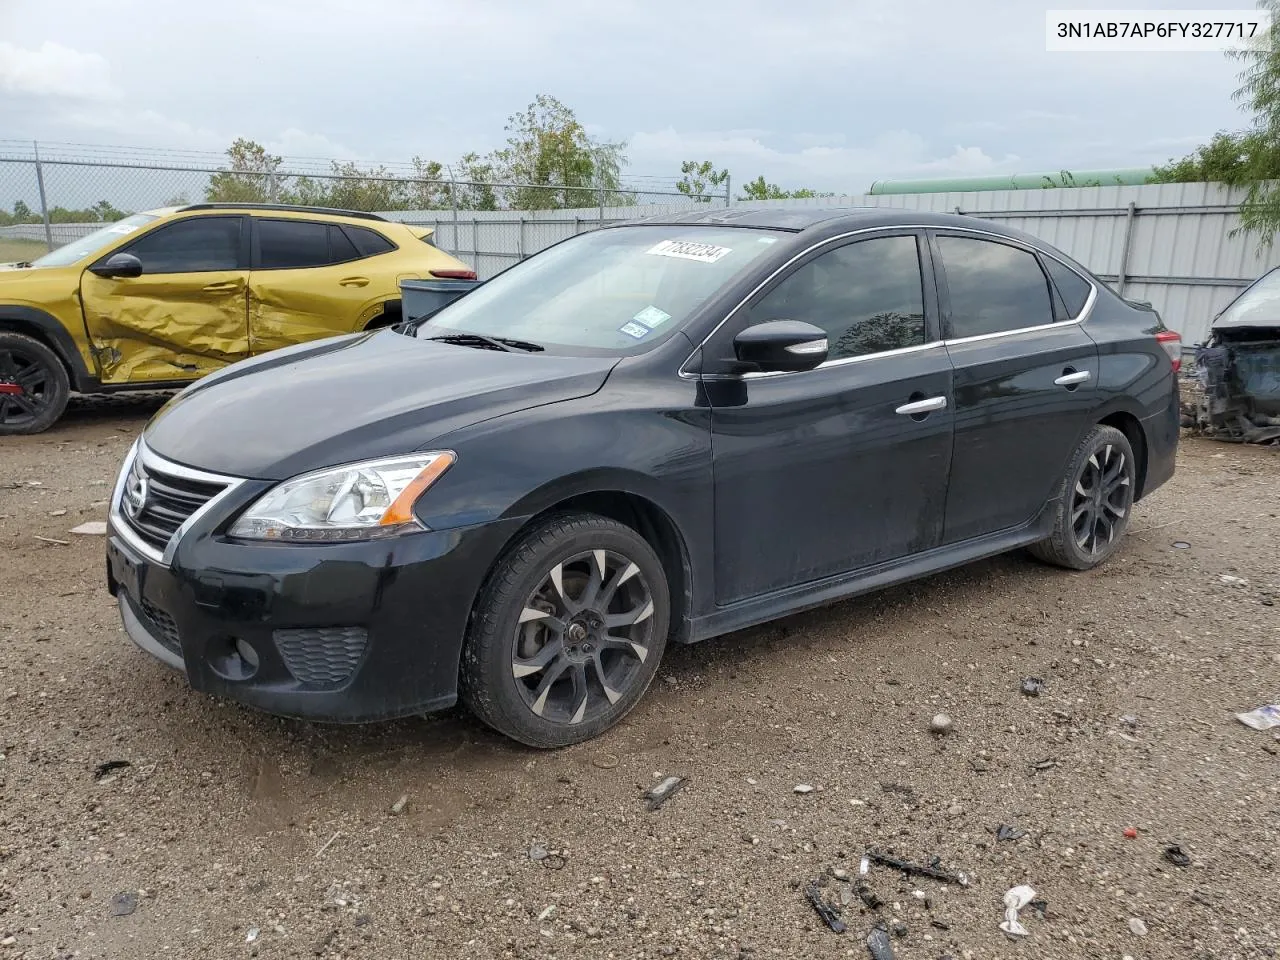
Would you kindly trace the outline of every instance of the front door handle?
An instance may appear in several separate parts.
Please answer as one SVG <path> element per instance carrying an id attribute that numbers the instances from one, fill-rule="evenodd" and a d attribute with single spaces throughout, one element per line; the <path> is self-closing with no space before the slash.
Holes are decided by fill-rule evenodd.
<path id="1" fill-rule="evenodd" d="M 231 281 L 209 283 L 202 288 L 204 292 L 229 292 L 239 289 L 239 283 Z"/>
<path id="2" fill-rule="evenodd" d="M 896 414 L 913 416 L 928 413 L 947 408 L 947 399 L 944 395 L 907 403 L 896 408 Z"/>
<path id="3" fill-rule="evenodd" d="M 360 276 L 345 277 L 338 282 L 342 285 L 347 286 L 362 287 L 367 285 L 370 282 L 368 278 Z"/>
<path id="4" fill-rule="evenodd" d="M 1061 376 L 1055 379 L 1055 385 L 1067 387 L 1073 387 L 1086 382 L 1091 379 L 1091 372 L 1087 371 L 1074 371 L 1066 372 Z"/>

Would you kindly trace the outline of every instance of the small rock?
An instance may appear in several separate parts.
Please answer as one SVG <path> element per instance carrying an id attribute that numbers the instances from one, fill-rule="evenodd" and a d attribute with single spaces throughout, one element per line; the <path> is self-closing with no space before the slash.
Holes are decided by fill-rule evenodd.
<path id="1" fill-rule="evenodd" d="M 538 916 L 538 921 L 543 922 L 547 920 L 555 913 L 556 907 L 555 905 L 550 905 L 543 910 Z"/>
<path id="2" fill-rule="evenodd" d="M 16 936 L 10 935 L 0 940 L 0 946 L 13 946 L 16 942 Z"/>
<path id="3" fill-rule="evenodd" d="M 77 526 L 71 529 L 70 533 L 80 535 L 101 536 L 107 534 L 107 525 L 105 521 L 88 521 Z"/>
<path id="4" fill-rule="evenodd" d="M 794 790 L 795 794 L 808 794 L 814 792 L 814 787 L 808 784 L 802 784 L 795 785 Z"/>
<path id="5" fill-rule="evenodd" d="M 402 794 L 392 805 L 390 809 L 391 814 L 397 816 L 401 815 L 405 810 L 409 801 L 409 794 Z"/>
<path id="6" fill-rule="evenodd" d="M 930 723 L 930 731 L 934 734 L 940 736 L 944 736 L 950 733 L 953 728 L 953 721 L 946 713 L 939 713 L 934 716 Z"/>
<path id="7" fill-rule="evenodd" d="M 138 899 L 135 893 L 126 891 L 115 894 L 110 900 L 110 911 L 112 916 L 119 917 L 127 916 L 133 913 L 138 905 Z"/>
<path id="8" fill-rule="evenodd" d="M 987 772 L 990 768 L 989 762 L 981 758 L 975 758 L 970 760 L 970 765 L 973 770 L 980 773 Z"/>
<path id="9" fill-rule="evenodd" d="M 546 860 L 550 855 L 548 850 L 543 846 L 535 844 L 531 846 L 528 852 L 528 856 L 532 861 L 539 862 Z"/>
<path id="10" fill-rule="evenodd" d="M 256 927 L 252 927 L 247 931 L 245 941 L 247 943 L 253 943 L 260 937 L 260 928 Z"/>
<path id="11" fill-rule="evenodd" d="M 836 880 L 847 881 L 850 879 L 850 875 L 848 871 L 842 868 L 833 868 L 830 873 Z"/>
<path id="12" fill-rule="evenodd" d="M 959 816 L 964 813 L 964 809 L 960 804 L 956 804 L 949 807 L 947 811 L 950 816 Z"/>
<path id="13" fill-rule="evenodd" d="M 1127 714 L 1120 717 L 1120 722 L 1131 729 L 1136 729 L 1139 722 L 1137 715 Z"/>
<path id="14" fill-rule="evenodd" d="M 1221 575 L 1220 580 L 1222 583 L 1230 585 L 1241 586 L 1248 583 L 1247 579 L 1229 575 Z"/>
<path id="15" fill-rule="evenodd" d="M 1185 541 L 1174 541 L 1172 544 L 1173 548 L 1178 549 L 1190 549 L 1191 544 Z"/>
<path id="16" fill-rule="evenodd" d="M 1128 927 L 1131 933 L 1140 937 L 1145 937 L 1148 933 L 1148 928 L 1144 921 L 1135 917 L 1128 920 Z"/>
<path id="17" fill-rule="evenodd" d="M 1039 697 L 1046 689 L 1043 679 L 1032 677 L 1026 677 L 1021 682 L 1021 692 L 1025 695 L 1031 697 Z"/>
<path id="18" fill-rule="evenodd" d="M 51 517 L 57 517 L 64 516 L 69 512 L 65 509 L 60 509 L 51 511 L 47 514 Z"/>

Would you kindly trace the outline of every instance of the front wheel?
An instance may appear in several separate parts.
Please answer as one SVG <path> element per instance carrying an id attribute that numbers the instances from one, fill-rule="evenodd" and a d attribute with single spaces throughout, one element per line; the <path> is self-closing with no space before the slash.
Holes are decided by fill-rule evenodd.
<path id="1" fill-rule="evenodd" d="M 23 334 L 0 331 L 0 436 L 39 433 L 49 428 L 64 412 L 69 398 L 70 386 L 67 370 L 53 350 L 38 340 Z"/>
<path id="2" fill-rule="evenodd" d="M 1030 547 L 1030 553 L 1045 562 L 1075 570 L 1091 569 L 1106 560 L 1115 552 L 1128 525 L 1136 491 L 1135 459 L 1129 441 L 1121 431 L 1109 426 L 1097 425 L 1080 444 L 1067 467 L 1060 492 L 1052 536 Z"/>
<path id="3" fill-rule="evenodd" d="M 600 516 L 582 513 L 553 516 L 528 531 L 500 560 L 477 601 L 463 654 L 460 681 L 462 698 L 482 721 L 517 741 L 538 748 L 560 747 L 588 740 L 614 725 L 634 707 L 653 679 L 665 647 L 670 619 L 669 587 L 660 560 L 648 542 L 630 527 Z"/>

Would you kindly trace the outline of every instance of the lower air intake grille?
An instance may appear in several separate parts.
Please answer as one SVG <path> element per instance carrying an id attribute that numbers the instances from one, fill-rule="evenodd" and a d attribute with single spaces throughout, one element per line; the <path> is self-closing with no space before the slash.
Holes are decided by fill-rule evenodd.
<path id="1" fill-rule="evenodd" d="M 141 610 L 146 626 L 150 627 L 152 635 L 164 646 L 181 657 L 182 653 L 179 634 L 175 621 L 167 613 L 145 599 L 141 603 Z"/>
<path id="2" fill-rule="evenodd" d="M 273 633 L 273 638 L 289 670 L 296 679 L 304 683 L 325 686 L 335 685 L 349 678 L 363 656 L 367 643 L 367 631 L 360 627 L 324 627 L 316 628 L 276 629 Z"/>

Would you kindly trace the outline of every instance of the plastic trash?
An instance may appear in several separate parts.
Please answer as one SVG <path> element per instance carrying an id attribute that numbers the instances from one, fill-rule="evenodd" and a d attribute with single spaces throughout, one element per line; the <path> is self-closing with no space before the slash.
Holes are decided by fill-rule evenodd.
<path id="1" fill-rule="evenodd" d="M 888 931 L 883 927 L 876 927 L 869 934 L 866 942 L 872 960 L 896 960 L 896 956 L 892 947 Z"/>
<path id="2" fill-rule="evenodd" d="M 847 928 L 844 922 L 840 918 L 839 911 L 824 900 L 816 883 L 810 883 L 806 889 L 806 897 L 814 909 L 832 931 L 838 934 L 844 933 Z"/>
<path id="3" fill-rule="evenodd" d="M 1249 712 L 1235 714 L 1236 718 L 1242 723 L 1255 730 L 1264 731 L 1280 725 L 1280 704 L 1273 704 L 1264 706 Z"/>
<path id="4" fill-rule="evenodd" d="M 1004 932 L 1012 936 L 1029 936 L 1029 932 L 1020 922 L 1018 918 L 1018 912 L 1035 898 L 1036 892 L 1032 887 L 1025 885 L 1019 885 L 1008 890 L 1003 898 L 1006 908 L 1004 921 L 999 924 L 999 928 Z"/>
<path id="5" fill-rule="evenodd" d="M 657 785 L 649 790 L 645 795 L 648 810 L 653 811 L 657 810 L 681 789 L 687 783 L 686 778 L 671 776 L 666 778 Z"/>

